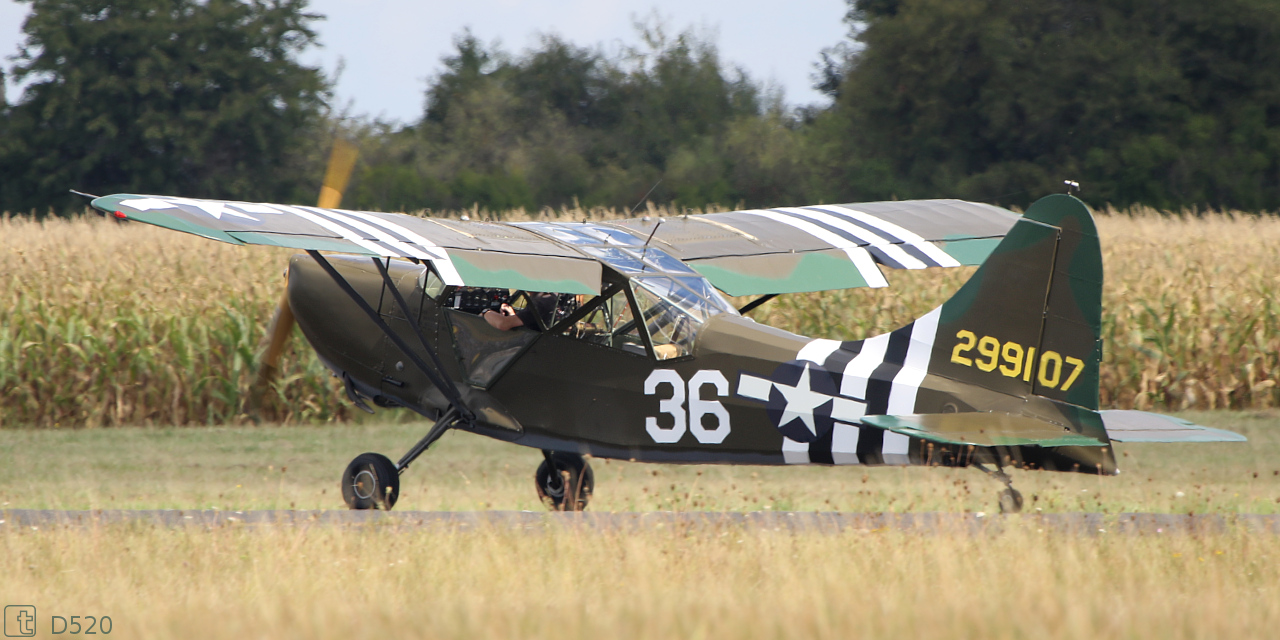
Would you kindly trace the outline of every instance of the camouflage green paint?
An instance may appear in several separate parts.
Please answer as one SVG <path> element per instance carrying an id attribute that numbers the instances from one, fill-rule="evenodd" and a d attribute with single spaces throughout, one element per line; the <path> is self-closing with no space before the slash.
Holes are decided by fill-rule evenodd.
<path id="1" fill-rule="evenodd" d="M 798 253 L 743 257 L 730 257 L 693 261 L 688 264 L 719 289 L 732 296 L 740 296 L 776 293 L 793 293 L 865 287 L 867 282 L 855 265 L 842 254 L 836 255 L 828 250 Z"/>
<path id="2" fill-rule="evenodd" d="M 533 291 L 594 295 L 600 293 L 601 273 L 600 263 L 592 260 L 522 255 L 492 252 L 449 250 L 449 255 L 460 276 L 468 286 L 505 288 Z M 540 277 L 533 274 L 550 274 L 550 277 Z"/>
<path id="3" fill-rule="evenodd" d="M 328 251 L 369 256 L 376 255 L 370 252 L 361 252 L 359 246 L 354 246 L 350 243 L 308 236 L 297 236 L 281 234 L 268 234 L 253 232 L 238 231 L 227 234 L 246 244 L 252 244 L 270 246 L 275 246 L 294 249 Z"/>
<path id="4" fill-rule="evenodd" d="M 1001 242 L 1002 238 L 981 238 L 979 239 L 964 239 L 950 240 L 938 243 L 944 251 L 965 266 L 977 266 L 982 264 L 990 254 Z"/>

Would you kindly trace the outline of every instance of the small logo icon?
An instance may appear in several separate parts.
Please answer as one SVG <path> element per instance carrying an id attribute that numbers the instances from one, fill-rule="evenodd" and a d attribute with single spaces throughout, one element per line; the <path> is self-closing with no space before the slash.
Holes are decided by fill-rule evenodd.
<path id="1" fill-rule="evenodd" d="M 4 608 L 4 631 L 6 637 L 33 637 L 36 632 L 36 607 L 28 605 L 9 605 Z"/>

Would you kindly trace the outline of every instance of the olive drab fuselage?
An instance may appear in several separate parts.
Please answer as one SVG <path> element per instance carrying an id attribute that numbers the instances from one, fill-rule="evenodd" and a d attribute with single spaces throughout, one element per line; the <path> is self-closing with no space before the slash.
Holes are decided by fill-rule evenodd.
<path id="1" fill-rule="evenodd" d="M 491 327 L 477 315 L 449 307 L 454 288 L 433 286 L 427 267 L 394 260 L 385 263 L 414 316 L 407 319 L 385 289 L 384 280 L 368 258 L 329 258 L 355 289 L 407 343 L 414 344 L 414 323 L 438 354 L 448 376 L 478 419 L 463 429 L 530 447 L 649 462 L 780 464 L 909 464 L 963 466 L 998 455 L 1013 465 L 1112 473 L 1115 466 L 1108 447 L 1005 447 L 994 450 L 908 438 L 863 425 L 855 426 L 858 407 L 842 422 L 841 410 L 839 388 L 814 396 L 817 376 L 832 377 L 815 363 L 798 358 L 806 347 L 822 342 L 770 327 L 731 312 L 711 316 L 701 328 L 689 355 L 658 361 L 652 350 L 625 350 L 574 338 L 566 323 L 540 332 L 525 328 L 504 331 Z M 448 406 L 447 400 L 337 287 L 312 259 L 302 254 L 290 260 L 289 302 L 303 332 L 327 366 L 350 379 L 356 391 L 385 407 L 405 407 L 433 418 Z M 1026 399 L 926 373 L 917 385 L 915 413 L 1025 411 Z M 825 446 L 796 455 L 779 426 L 779 414 L 791 407 L 806 414 L 790 422 L 826 421 Z M 618 273 L 606 273 L 608 283 L 625 288 L 628 280 Z M 791 379 L 797 370 L 809 380 L 802 390 Z M 855 442 L 839 442 L 842 433 L 857 430 Z M 1053 415 L 1061 410 L 1042 400 L 1040 410 Z M 777 384 L 754 397 L 751 393 L 775 380 Z M 872 401 L 860 410 L 869 416 L 876 409 Z M 868 386 L 884 382 L 871 375 Z M 802 398 L 787 398 L 787 388 Z"/>

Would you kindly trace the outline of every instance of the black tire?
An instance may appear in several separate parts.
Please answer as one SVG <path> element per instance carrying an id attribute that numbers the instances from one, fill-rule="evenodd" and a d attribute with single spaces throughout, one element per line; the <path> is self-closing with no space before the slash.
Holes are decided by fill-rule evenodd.
<path id="1" fill-rule="evenodd" d="M 554 511 L 581 511 L 586 508 L 594 488 L 594 480 L 592 468 L 581 455 L 573 453 L 553 452 L 539 466 L 535 475 L 535 480 L 538 494 L 548 508 Z M 563 473 L 568 473 L 567 484 Z"/>
<path id="2" fill-rule="evenodd" d="M 398 499 L 399 487 L 399 474 L 394 464 L 386 457 L 377 453 L 365 453 L 356 457 L 348 466 L 344 472 L 342 480 L 342 490 L 343 498 L 349 508 L 356 510 L 378 509 L 391 510 Z"/>
<path id="3" fill-rule="evenodd" d="M 999 503 L 1001 513 L 1017 513 L 1021 512 L 1023 505 L 1023 496 L 1015 489 L 1009 487 L 1000 492 Z"/>

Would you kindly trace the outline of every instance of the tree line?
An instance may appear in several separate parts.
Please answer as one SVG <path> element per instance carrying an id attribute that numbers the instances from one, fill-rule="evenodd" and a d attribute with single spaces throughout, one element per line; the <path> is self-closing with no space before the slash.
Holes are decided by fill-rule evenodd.
<path id="1" fill-rule="evenodd" d="M 1022 206 L 1077 179 L 1091 205 L 1280 209 L 1280 5 L 1272 0 L 1162 0 L 849 0 L 848 36 L 815 59 L 814 83 L 831 99 L 827 104 L 790 107 L 758 80 L 721 58 L 713 43 L 691 31 L 673 32 L 656 23 L 638 26 L 635 44 L 613 52 L 546 34 L 524 52 L 510 52 L 462 32 L 425 89 L 422 117 L 406 125 L 341 117 L 333 111 L 332 79 L 298 61 L 298 54 L 317 42 L 305 0 L 24 0 L 32 5 L 23 45 L 5 74 L 28 85 L 20 101 L 0 105 L 0 209 L 16 212 L 70 211 L 81 206 L 66 190 L 179 194 L 194 197 L 307 202 L 314 200 L 327 146 L 336 134 L 356 140 L 362 154 L 343 206 L 384 210 L 632 205 L 643 199 L 680 206 L 782 206 L 807 203 L 946 197 Z"/>

